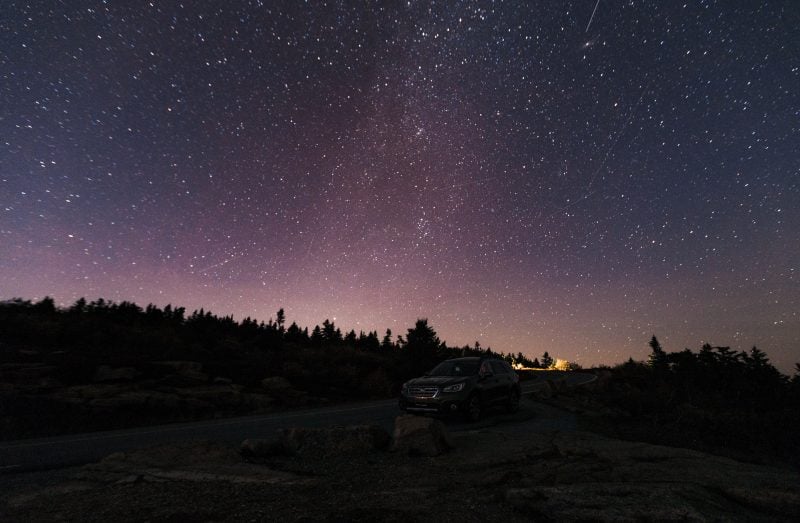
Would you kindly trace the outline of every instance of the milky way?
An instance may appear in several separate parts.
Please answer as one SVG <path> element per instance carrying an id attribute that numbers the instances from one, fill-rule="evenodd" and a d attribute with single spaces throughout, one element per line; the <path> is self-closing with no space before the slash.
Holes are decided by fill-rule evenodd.
<path id="1" fill-rule="evenodd" d="M 343 329 L 403 331 L 424 316 L 450 345 L 470 343 L 536 356 L 544 351 L 586 365 L 645 358 L 649 337 L 656 333 L 666 350 L 697 349 L 705 341 L 744 350 L 758 344 L 785 373 L 800 359 L 800 32 L 800 8 L 796 2 L 602 2 L 574 2 L 224 2 L 215 7 L 194 2 L 10 2 L 0 12 L 0 298 L 52 296 L 63 305 L 82 297 L 178 305 L 267 320 L 284 306 L 288 320 L 312 327 L 328 317 Z"/>

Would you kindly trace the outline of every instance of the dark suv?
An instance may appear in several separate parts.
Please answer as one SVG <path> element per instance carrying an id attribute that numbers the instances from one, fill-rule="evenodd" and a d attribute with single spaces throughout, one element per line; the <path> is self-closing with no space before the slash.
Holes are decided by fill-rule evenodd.
<path id="1" fill-rule="evenodd" d="M 403 384 L 399 401 L 400 409 L 411 412 L 423 412 L 443 414 L 462 413 L 468 421 L 478 421 L 483 411 L 493 406 L 502 406 L 512 413 L 519 408 L 520 389 L 518 376 L 508 363 L 499 359 L 472 357 L 445 360 L 422 377 L 413 379 Z"/>

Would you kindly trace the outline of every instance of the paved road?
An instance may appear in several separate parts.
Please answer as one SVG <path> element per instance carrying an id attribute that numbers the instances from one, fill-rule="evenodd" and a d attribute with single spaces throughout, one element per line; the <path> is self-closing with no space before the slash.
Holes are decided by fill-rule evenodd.
<path id="1" fill-rule="evenodd" d="M 392 399 L 265 415 L 259 415 L 198 422 L 180 423 L 147 427 L 4 442 L 0 442 L 0 473 L 11 473 L 29 470 L 48 469 L 83 464 L 98 460 L 108 454 L 156 445 L 195 440 L 214 440 L 237 443 L 247 438 L 265 438 L 273 436 L 278 429 L 291 426 L 314 427 L 368 423 L 379 424 L 391 432 L 394 419 L 399 413 L 396 400 Z M 560 430 L 574 430 L 574 416 L 525 400 L 519 413 L 514 415 L 491 414 L 476 425 L 447 419 L 450 430 L 472 430 L 492 425 L 503 424 L 515 431 Z M 592 374 L 549 372 L 523 383 L 523 394 L 530 394 L 541 387 L 545 380 L 557 381 L 562 379 L 569 387 L 591 382 L 595 378 Z"/>

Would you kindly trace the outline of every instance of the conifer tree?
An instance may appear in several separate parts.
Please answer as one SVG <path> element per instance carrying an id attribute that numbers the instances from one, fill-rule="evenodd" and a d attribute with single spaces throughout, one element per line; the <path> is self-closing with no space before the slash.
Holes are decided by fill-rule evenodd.
<path id="1" fill-rule="evenodd" d="M 663 373 L 669 369 L 669 365 L 667 355 L 661 346 L 655 335 L 653 335 L 649 343 L 652 350 L 648 360 L 648 364 L 655 372 Z"/>
<path id="2" fill-rule="evenodd" d="M 381 343 L 381 348 L 385 350 L 389 350 L 393 347 L 392 342 L 392 330 L 387 328 L 386 333 Z"/>
<path id="3" fill-rule="evenodd" d="M 310 339 L 312 346 L 318 347 L 321 345 L 324 338 L 322 332 L 319 325 L 316 325 L 313 330 Z"/>
<path id="4" fill-rule="evenodd" d="M 276 321 L 278 328 L 278 329 L 282 334 L 284 331 L 284 326 L 286 318 L 285 316 L 285 312 L 283 308 L 280 308 L 277 312 L 276 317 Z"/>

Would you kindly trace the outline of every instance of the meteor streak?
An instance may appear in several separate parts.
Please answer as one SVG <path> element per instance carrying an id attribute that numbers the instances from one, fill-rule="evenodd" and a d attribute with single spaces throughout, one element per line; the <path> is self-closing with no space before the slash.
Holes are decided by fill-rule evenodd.
<path id="1" fill-rule="evenodd" d="M 590 26 L 592 22 L 599 4 L 600 0 L 597 0 L 596 4 L 594 8 L 589 21 L 586 27 L 585 32 L 588 32 Z"/>

